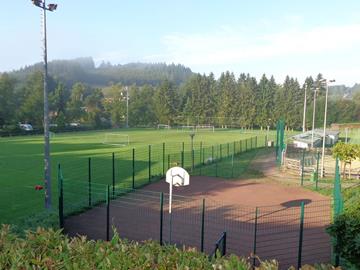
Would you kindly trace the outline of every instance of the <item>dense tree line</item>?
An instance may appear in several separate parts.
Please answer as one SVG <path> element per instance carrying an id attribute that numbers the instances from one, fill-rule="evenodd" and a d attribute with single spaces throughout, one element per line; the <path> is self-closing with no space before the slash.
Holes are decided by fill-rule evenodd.
<path id="1" fill-rule="evenodd" d="M 274 127 L 279 118 L 284 118 L 289 129 L 301 129 L 303 118 L 304 95 L 307 90 L 307 100 L 306 127 L 311 129 L 314 91 L 312 89 L 322 77 L 320 73 L 315 79 L 308 77 L 303 85 L 293 78 L 287 76 L 282 84 L 276 83 L 274 78 L 263 75 L 258 82 L 255 78 L 248 74 L 242 74 L 237 78 L 233 73 L 225 72 L 217 79 L 212 75 L 193 75 L 181 85 L 166 79 L 161 81 L 157 86 L 147 84 L 139 86 L 135 84 L 127 86 L 119 83 L 102 88 L 95 88 L 78 82 L 69 87 L 59 79 L 49 78 L 49 94 L 51 117 L 51 122 L 61 127 L 65 127 L 69 123 L 76 122 L 95 127 L 120 127 L 124 126 L 126 115 L 126 99 L 128 93 L 129 99 L 129 126 L 154 126 L 159 123 L 173 125 L 201 125 L 230 126 L 251 128 L 264 128 L 268 126 Z M 30 123 L 38 127 L 42 126 L 43 87 L 42 80 L 42 73 L 38 71 L 31 74 L 27 77 L 25 83 L 18 83 L 14 77 L 7 74 L 0 75 L 0 126 L 10 126 L 19 123 Z M 352 99 L 334 97 L 329 99 L 328 123 L 339 122 L 360 122 L 360 93 L 356 93 Z M 324 89 L 320 89 L 317 96 L 316 113 L 316 126 L 320 127 L 323 121 L 325 97 Z"/>
<path id="2" fill-rule="evenodd" d="M 96 68 L 93 58 L 87 57 L 70 60 L 56 60 L 49 62 L 48 66 L 49 74 L 55 78 L 62 81 L 67 87 L 70 87 L 77 82 L 83 83 L 93 87 L 103 87 L 111 83 L 115 84 L 120 83 L 124 85 L 130 85 L 134 84 L 139 85 L 143 85 L 147 84 L 155 86 L 165 79 L 169 80 L 178 85 L 188 79 L 193 73 L 190 69 L 182 65 L 178 65 L 172 64 L 168 65 L 164 63 L 132 63 L 121 65 L 111 65 L 113 64 L 103 62 Z M 11 72 L 10 75 L 17 79 L 18 82 L 25 82 L 27 77 L 34 72 L 42 69 L 42 63 L 38 63 L 33 65 L 25 67 L 19 70 Z"/>

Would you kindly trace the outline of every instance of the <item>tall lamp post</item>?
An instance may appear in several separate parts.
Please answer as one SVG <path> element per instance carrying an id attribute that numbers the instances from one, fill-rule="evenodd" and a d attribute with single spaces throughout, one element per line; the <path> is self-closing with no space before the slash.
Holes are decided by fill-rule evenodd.
<path id="1" fill-rule="evenodd" d="M 129 126 L 129 93 L 128 86 L 125 87 L 126 91 L 126 128 L 130 127 Z"/>
<path id="2" fill-rule="evenodd" d="M 325 177 L 324 176 L 324 164 L 325 152 L 326 134 L 327 113 L 327 105 L 328 97 L 329 83 L 335 82 L 335 80 L 329 80 L 323 79 L 319 82 L 325 84 L 326 88 L 325 104 L 324 119 L 323 138 L 322 152 L 321 169 L 321 178 Z"/>
<path id="3" fill-rule="evenodd" d="M 42 12 L 43 36 L 43 50 L 44 72 L 44 80 L 43 84 L 44 100 L 44 120 L 43 118 L 44 124 L 44 166 L 45 188 L 45 208 L 50 209 L 52 204 L 51 203 L 52 198 L 51 193 L 51 167 L 50 152 L 49 129 L 49 118 L 48 95 L 47 82 L 48 78 L 47 59 L 47 43 L 46 20 L 46 11 L 50 11 L 52 12 L 56 10 L 58 4 L 50 4 L 46 5 L 46 0 L 32 0 L 32 3 L 36 6 L 42 9 L 43 13 Z"/>
<path id="4" fill-rule="evenodd" d="M 316 105 L 316 101 L 317 91 L 320 89 L 317 87 L 313 89 L 314 91 L 314 98 L 313 111 L 312 128 L 312 133 L 311 146 L 313 149 L 314 145 L 314 135 L 315 123 L 315 119 Z"/>
<path id="5" fill-rule="evenodd" d="M 305 83 L 304 88 L 304 103 L 303 118 L 303 132 L 307 131 L 306 130 L 306 115 L 307 99 L 307 86 Z"/>

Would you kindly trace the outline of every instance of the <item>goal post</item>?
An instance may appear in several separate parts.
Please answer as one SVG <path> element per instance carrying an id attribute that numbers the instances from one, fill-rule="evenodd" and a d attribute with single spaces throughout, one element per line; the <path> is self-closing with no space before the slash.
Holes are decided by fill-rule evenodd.
<path id="1" fill-rule="evenodd" d="M 102 143 L 106 145 L 121 146 L 126 146 L 130 144 L 129 135 L 125 134 L 115 133 L 106 133 L 104 136 L 103 141 Z"/>
<path id="2" fill-rule="evenodd" d="M 188 130 L 192 131 L 195 130 L 195 126 L 191 125 L 185 125 L 181 126 L 181 129 L 185 131 L 190 131 Z"/>
<path id="3" fill-rule="evenodd" d="M 200 131 L 209 131 L 213 132 L 215 131 L 215 127 L 212 125 L 196 125 L 195 129 L 197 132 Z"/>
<path id="4" fill-rule="evenodd" d="M 157 127 L 157 129 L 170 129 L 171 128 L 170 125 L 164 124 L 158 124 Z"/>

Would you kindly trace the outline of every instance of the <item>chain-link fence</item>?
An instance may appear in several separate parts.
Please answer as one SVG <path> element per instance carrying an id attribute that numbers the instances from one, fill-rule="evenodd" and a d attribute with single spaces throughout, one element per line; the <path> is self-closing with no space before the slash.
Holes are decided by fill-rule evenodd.
<path id="1" fill-rule="evenodd" d="M 84 185 L 85 195 L 77 193 L 80 183 L 60 181 L 63 201 L 62 205 L 64 219 L 61 224 L 69 235 L 86 235 L 92 239 L 111 239 L 114 228 L 122 237 L 138 241 L 152 239 L 163 244 L 175 244 L 179 246 L 193 247 L 208 254 L 213 254 L 215 249 L 219 249 L 219 238 L 226 232 L 226 252 L 248 257 L 255 266 L 259 263 L 257 256 L 263 260 L 276 258 L 283 270 L 291 265 L 298 266 L 310 263 L 325 263 L 331 261 L 331 240 L 325 231 L 331 220 L 332 201 L 328 200 L 320 201 L 294 201 L 281 205 L 261 207 L 255 207 L 224 203 L 210 199 L 204 199 L 197 196 L 189 197 L 173 195 L 171 215 L 169 211 L 169 194 L 142 189 L 125 189 L 116 187 L 113 194 L 110 186 L 100 185 L 91 189 L 91 207 L 89 207 L 88 187 Z M 70 203 L 78 198 L 76 205 Z"/>
<path id="2" fill-rule="evenodd" d="M 225 203 L 208 198 L 204 199 L 198 196 L 185 196 L 173 195 L 171 215 L 169 211 L 169 194 L 149 190 L 141 187 L 162 177 L 168 168 L 176 164 L 186 168 L 194 175 L 220 176 L 230 178 L 237 174 L 237 158 L 243 156 L 252 149 L 265 145 L 264 140 L 261 145 L 256 137 L 250 139 L 208 147 L 203 143 L 193 146 L 182 143 L 171 147 L 164 144 L 148 147 L 145 153 L 135 149 L 120 157 L 116 153 L 107 161 L 111 165 L 105 168 L 111 172 L 106 174 L 110 179 L 107 184 L 94 182 L 93 158 L 88 160 L 88 181 L 76 181 L 66 175 L 66 168 L 59 176 L 60 189 L 59 208 L 60 224 L 69 235 L 84 234 L 93 239 L 111 239 L 114 228 L 122 237 L 138 241 L 152 239 L 160 242 L 195 248 L 208 254 L 214 254 L 215 249 L 222 253 L 226 252 L 248 257 L 255 266 L 259 263 L 258 258 L 265 259 L 276 258 L 284 269 L 292 265 L 299 267 L 304 264 L 327 262 L 331 262 L 331 240 L 326 232 L 326 227 L 331 223 L 333 203 L 331 200 L 317 201 L 305 200 L 288 202 L 281 205 L 259 207 Z"/>

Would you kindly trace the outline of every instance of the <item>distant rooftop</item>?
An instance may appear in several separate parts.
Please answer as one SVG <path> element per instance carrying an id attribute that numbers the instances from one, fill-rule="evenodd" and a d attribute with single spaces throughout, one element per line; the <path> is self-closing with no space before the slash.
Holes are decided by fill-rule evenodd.
<path id="1" fill-rule="evenodd" d="M 311 143 L 312 141 L 312 130 L 309 130 L 309 131 L 299 134 L 292 136 L 293 139 L 299 141 L 307 143 Z M 318 141 L 322 140 L 323 134 L 323 129 L 315 129 L 314 132 L 314 143 Z M 335 136 L 339 135 L 340 132 L 338 131 L 330 130 L 326 130 L 326 136 Z"/>

